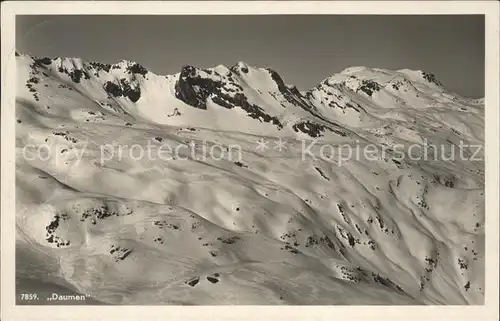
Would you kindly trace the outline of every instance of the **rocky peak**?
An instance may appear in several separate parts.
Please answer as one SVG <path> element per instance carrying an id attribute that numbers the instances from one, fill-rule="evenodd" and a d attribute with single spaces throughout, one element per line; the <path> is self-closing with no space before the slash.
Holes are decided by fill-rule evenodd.
<path id="1" fill-rule="evenodd" d="M 241 61 L 239 62 L 230 68 L 231 71 L 241 75 L 244 74 L 248 74 L 250 71 L 250 69 L 256 69 L 254 68 L 249 66 L 247 63 Z"/>
<path id="2" fill-rule="evenodd" d="M 182 68 L 175 86 L 175 94 L 176 98 L 193 107 L 201 109 L 207 109 L 207 104 L 211 102 L 223 108 L 231 109 L 237 107 L 241 108 L 246 111 L 249 116 L 264 122 L 270 122 L 282 129 L 282 125 L 278 119 L 267 114 L 262 107 L 256 105 L 248 101 L 244 88 L 233 76 L 232 71 L 228 69 L 228 73 L 220 73 L 221 69 L 220 66 L 210 69 L 202 70 L 192 66 L 186 66 Z"/>
<path id="3" fill-rule="evenodd" d="M 189 65 L 182 67 L 182 68 L 175 86 L 175 96 L 187 104 L 193 107 L 203 109 L 207 109 L 206 105 L 208 97 L 212 94 L 216 94 L 220 93 L 221 89 L 224 85 L 222 81 L 201 75 L 200 70 L 193 66 Z M 205 74 L 210 75 L 210 72 L 205 72 Z"/>

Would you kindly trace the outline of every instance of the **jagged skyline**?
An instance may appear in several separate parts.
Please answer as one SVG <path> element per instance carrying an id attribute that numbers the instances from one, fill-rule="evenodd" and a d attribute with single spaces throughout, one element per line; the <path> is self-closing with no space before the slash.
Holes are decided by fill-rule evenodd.
<path id="1" fill-rule="evenodd" d="M 484 96 L 484 16 L 470 16 L 268 16 L 195 16 L 136 16 L 18 16 L 16 23 L 16 42 L 18 52 L 41 56 L 74 56 L 87 60 L 111 63 L 124 59 L 137 61 L 153 72 L 160 74 L 173 74 L 179 72 L 182 65 L 190 64 L 200 67 L 210 67 L 220 64 L 231 65 L 241 60 L 258 67 L 272 67 L 283 77 L 286 83 L 296 85 L 302 90 L 309 89 L 325 78 L 348 67 L 362 65 L 374 68 L 398 69 L 402 68 L 421 69 L 435 74 L 446 87 L 462 95 L 477 98 Z"/>

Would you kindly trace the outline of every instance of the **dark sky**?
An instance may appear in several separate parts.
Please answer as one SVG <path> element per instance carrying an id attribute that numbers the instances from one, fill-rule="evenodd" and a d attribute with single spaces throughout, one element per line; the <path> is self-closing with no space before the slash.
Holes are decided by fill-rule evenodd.
<path id="1" fill-rule="evenodd" d="M 241 60 L 258 67 L 270 67 L 278 71 L 287 83 L 296 85 L 301 89 L 308 89 L 327 77 L 348 67 L 361 65 L 376 68 L 399 69 L 403 68 L 418 69 L 433 73 L 448 88 L 464 96 L 484 97 L 484 16 L 389 16 L 303 15 L 209 16 L 17 16 L 16 27 L 16 43 L 18 52 L 51 57 L 62 56 L 79 57 L 85 60 L 113 63 L 121 59 L 137 61 L 156 74 L 170 74 L 178 72 L 183 65 L 189 64 L 204 68 L 222 64 L 230 66 Z"/>

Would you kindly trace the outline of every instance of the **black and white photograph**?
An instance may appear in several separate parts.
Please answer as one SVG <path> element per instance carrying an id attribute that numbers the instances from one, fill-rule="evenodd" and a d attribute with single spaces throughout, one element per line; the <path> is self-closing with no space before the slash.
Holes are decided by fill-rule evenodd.
<path id="1" fill-rule="evenodd" d="M 487 248 L 486 231 L 487 212 L 486 181 L 499 178 L 486 172 L 487 108 L 499 109 L 486 99 L 486 14 L 231 14 L 114 14 L 104 11 L 100 14 L 19 14 L 15 16 L 15 46 L 6 59 L 15 70 L 11 126 L 13 198 L 11 231 L 15 248 L 15 305 L 172 306 L 484 306 L 487 291 L 499 286 L 486 278 L 487 255 L 496 255 Z"/>

